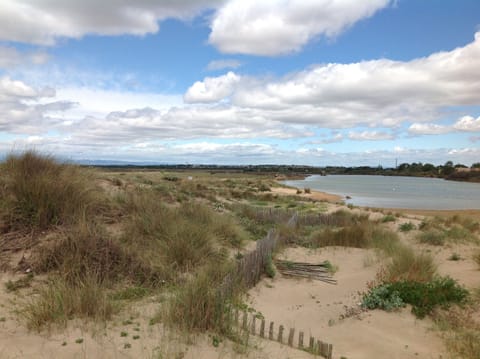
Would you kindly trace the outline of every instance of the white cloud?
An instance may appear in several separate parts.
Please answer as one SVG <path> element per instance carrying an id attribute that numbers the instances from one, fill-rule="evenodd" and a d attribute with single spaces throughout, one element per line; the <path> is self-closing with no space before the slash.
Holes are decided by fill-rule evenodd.
<path id="1" fill-rule="evenodd" d="M 0 40 L 13 41 L 45 45 L 53 45 L 57 39 L 62 37 L 79 38 L 87 34 L 116 35 L 126 34 L 141 35 L 156 33 L 159 29 L 158 22 L 168 18 L 188 19 L 195 16 L 205 9 L 222 5 L 223 0 L 191 0 L 173 1 L 137 0 L 133 2 L 128 0 L 104 0 L 100 1 L 84 0 L 80 1 L 70 0 L 3 0 L 0 9 Z"/>
<path id="2" fill-rule="evenodd" d="M 397 127 L 405 121 L 432 122 L 439 118 L 442 109 L 449 106 L 477 106 L 480 102 L 480 58 L 480 33 L 477 33 L 473 42 L 463 47 L 406 62 L 383 59 L 347 64 L 334 63 L 314 66 L 301 72 L 293 73 L 278 79 L 242 77 L 235 87 L 231 100 L 234 105 L 241 107 L 255 108 L 264 112 L 265 116 L 283 122 L 309 124 L 327 128 L 346 128 L 358 126 L 372 126 Z"/>
<path id="3" fill-rule="evenodd" d="M 451 128 L 448 126 L 440 125 L 432 123 L 428 123 L 424 124 L 420 123 L 414 123 L 408 128 L 408 132 L 413 135 L 433 135 L 444 134 L 450 132 L 451 132 Z"/>
<path id="4" fill-rule="evenodd" d="M 54 112 L 65 110 L 73 105 L 67 101 L 53 101 L 52 99 L 55 95 L 55 91 L 50 88 L 34 88 L 21 81 L 16 80 L 12 80 L 8 77 L 0 77 L 0 132 L 35 134 L 48 131 L 53 126 L 59 123 L 60 119 L 51 115 Z"/>
<path id="5" fill-rule="evenodd" d="M 240 81 L 241 77 L 230 71 L 226 74 L 218 77 L 207 77 L 202 81 L 195 82 L 187 91 L 184 96 L 185 103 L 207 103 L 216 102 L 230 96 L 234 90 L 236 84 Z"/>
<path id="6" fill-rule="evenodd" d="M 231 0 L 217 11 L 211 25 L 212 30 L 208 41 L 224 53 L 238 53 L 258 55 L 277 55 L 297 51 L 309 41 L 319 35 L 334 37 L 358 21 L 371 16 L 379 10 L 389 5 L 390 0 L 281 0 Z"/>
<path id="7" fill-rule="evenodd" d="M 350 140 L 361 141 L 372 141 L 385 140 L 389 140 L 394 138 L 393 135 L 389 134 L 385 132 L 377 131 L 369 131 L 355 132 L 351 131 L 353 132 L 349 132 L 348 137 Z"/>
<path id="8" fill-rule="evenodd" d="M 453 126 L 456 130 L 464 131 L 469 132 L 479 132 L 480 130 L 480 117 L 475 118 L 471 116 L 464 116 L 458 120 Z"/>
<path id="9" fill-rule="evenodd" d="M 212 71 L 216 71 L 231 68 L 231 69 L 235 69 L 241 66 L 242 64 L 239 60 L 233 59 L 222 59 L 218 60 L 214 60 L 210 62 L 207 66 L 207 70 Z"/>

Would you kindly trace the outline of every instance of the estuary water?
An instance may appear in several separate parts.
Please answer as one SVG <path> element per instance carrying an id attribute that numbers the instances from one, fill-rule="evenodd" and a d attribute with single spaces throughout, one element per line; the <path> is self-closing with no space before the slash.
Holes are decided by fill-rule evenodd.
<path id="1" fill-rule="evenodd" d="M 451 181 L 435 178 L 404 177 L 394 176 L 348 175 L 330 175 L 324 176 L 314 175 L 302 180 L 291 180 L 282 182 L 287 185 L 299 188 L 307 188 L 339 195 L 344 197 L 348 196 L 352 199 L 346 199 L 345 202 L 360 206 L 391 208 L 396 208 L 452 210 L 465 209 L 480 209 L 480 184 Z"/>

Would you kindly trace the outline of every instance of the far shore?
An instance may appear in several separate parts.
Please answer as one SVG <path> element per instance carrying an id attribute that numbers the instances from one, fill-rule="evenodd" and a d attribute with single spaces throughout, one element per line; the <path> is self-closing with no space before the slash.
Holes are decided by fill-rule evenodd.
<path id="1" fill-rule="evenodd" d="M 393 212 L 407 214 L 411 215 L 426 216 L 449 217 L 456 215 L 478 219 L 480 216 L 480 209 L 458 209 L 451 210 L 429 209 L 420 209 L 398 208 L 368 207 L 370 206 L 355 206 L 362 208 L 369 208 L 373 210 Z M 271 189 L 272 193 L 275 193 L 283 195 L 295 195 L 320 201 L 332 203 L 340 203 L 344 201 L 346 197 L 330 193 L 314 190 L 310 190 L 310 193 L 306 193 L 302 190 L 302 194 L 297 194 L 297 189 L 292 187 L 277 187 Z"/>

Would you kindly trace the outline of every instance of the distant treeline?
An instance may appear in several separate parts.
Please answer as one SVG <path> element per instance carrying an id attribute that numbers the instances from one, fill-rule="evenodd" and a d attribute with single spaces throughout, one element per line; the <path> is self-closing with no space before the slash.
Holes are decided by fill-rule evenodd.
<path id="1" fill-rule="evenodd" d="M 440 165 L 436 166 L 430 163 L 403 163 L 395 168 L 371 167 L 366 166 L 354 167 L 325 167 L 325 174 L 379 175 L 426 177 L 445 178 L 443 179 L 451 180 L 475 182 L 480 182 L 480 163 L 475 163 L 470 167 L 460 164 L 455 164 L 451 161 L 447 161 L 444 165 Z"/>
<path id="2" fill-rule="evenodd" d="M 295 177 L 315 174 L 324 175 L 334 174 L 357 175 L 411 176 L 443 178 L 449 180 L 476 182 L 480 182 L 480 163 L 475 163 L 470 167 L 460 164 L 455 164 L 451 161 L 447 161 L 444 165 L 440 165 L 436 166 L 430 163 L 403 163 L 394 168 L 384 168 L 381 166 L 374 167 L 366 166 L 348 167 L 342 166 L 327 166 L 323 167 L 296 165 L 214 165 L 173 164 L 151 165 L 99 165 L 93 166 L 116 171 L 150 171 L 154 170 L 177 171 L 208 171 L 212 173 L 232 172 L 241 173 L 272 173 L 289 177 Z"/>

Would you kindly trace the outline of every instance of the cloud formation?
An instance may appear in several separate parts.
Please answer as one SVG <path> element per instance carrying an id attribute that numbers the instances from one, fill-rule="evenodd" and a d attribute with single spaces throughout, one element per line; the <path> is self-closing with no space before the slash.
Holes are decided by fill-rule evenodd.
<path id="1" fill-rule="evenodd" d="M 0 131 L 8 133 L 25 134 L 33 135 L 47 131 L 60 122 L 62 121 L 53 115 L 57 112 L 66 110 L 72 107 L 72 103 L 68 101 L 47 101 L 55 96 L 55 91 L 50 88 L 45 88 L 37 89 L 29 86 L 23 82 L 12 80 L 8 77 L 0 77 Z"/>
<path id="2" fill-rule="evenodd" d="M 234 89 L 235 85 L 239 82 L 241 77 L 232 72 L 228 72 L 227 74 L 217 77 L 207 77 L 202 81 L 195 82 L 187 91 L 184 96 L 184 101 L 187 103 L 211 103 L 219 101 L 231 95 Z"/>
<path id="3" fill-rule="evenodd" d="M 261 1 L 253 0 L 231 0 L 217 11 L 212 22 L 209 42 L 225 53 L 234 53 L 273 56 L 298 51 L 308 42 L 315 37 L 322 35 L 330 38 L 336 36 L 358 21 L 371 16 L 376 12 L 389 4 L 391 0 L 364 0 L 360 1 L 352 0 L 266 0 Z"/>
<path id="4" fill-rule="evenodd" d="M 186 19 L 194 17 L 207 8 L 214 8 L 223 4 L 223 0 L 193 0 L 171 1 L 141 0 L 132 1 L 124 0 L 111 0 L 93 1 L 89 0 L 77 1 L 53 0 L 3 0 L 0 9 L 0 40 L 21 42 L 42 45 L 53 45 L 61 37 L 79 38 L 88 34 L 111 35 L 120 35 L 124 34 L 141 35 L 156 33 L 159 29 L 159 22 L 168 18 Z"/>

